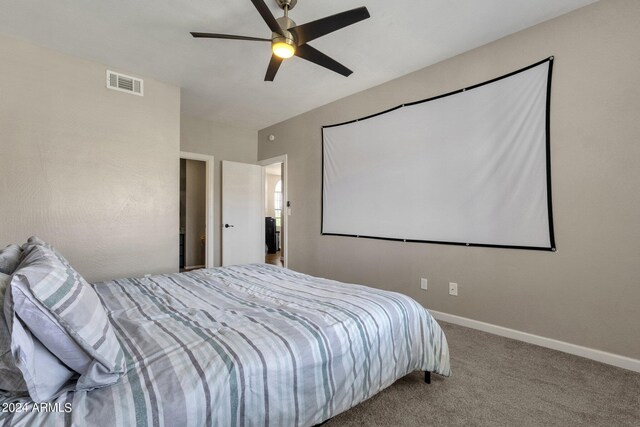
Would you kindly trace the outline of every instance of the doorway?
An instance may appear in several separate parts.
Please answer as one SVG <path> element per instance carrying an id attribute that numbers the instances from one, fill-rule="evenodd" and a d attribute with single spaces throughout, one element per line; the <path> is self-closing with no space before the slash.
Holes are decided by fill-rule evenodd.
<path id="1" fill-rule="evenodd" d="M 188 271 L 200 268 L 213 268 L 213 170 L 213 156 L 181 152 L 180 159 L 180 202 L 179 245 L 179 271 Z"/>
<path id="2" fill-rule="evenodd" d="M 288 265 L 288 210 L 287 187 L 286 182 L 287 172 L 286 155 L 264 160 L 258 163 L 263 166 L 264 178 L 264 206 L 265 228 L 265 263 L 285 267 Z"/>

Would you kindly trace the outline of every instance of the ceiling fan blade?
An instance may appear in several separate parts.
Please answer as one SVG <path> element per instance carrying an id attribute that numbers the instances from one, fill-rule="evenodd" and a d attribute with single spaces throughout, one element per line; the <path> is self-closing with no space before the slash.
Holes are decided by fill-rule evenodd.
<path id="1" fill-rule="evenodd" d="M 191 32 L 190 34 L 195 38 L 205 38 L 228 39 L 237 40 L 258 41 L 266 41 L 271 42 L 271 39 L 243 36 L 223 34 L 211 33 Z"/>
<path id="2" fill-rule="evenodd" d="M 283 60 L 283 59 L 273 54 L 272 54 L 271 58 L 265 77 L 264 81 L 273 81 L 278 70 Z"/>
<path id="3" fill-rule="evenodd" d="M 333 71 L 346 77 L 347 77 L 354 72 L 352 71 L 336 61 L 314 48 L 306 44 L 296 47 L 295 55 L 309 61 Z"/>
<path id="4" fill-rule="evenodd" d="M 280 26 L 266 4 L 265 4 L 263 0 L 251 0 L 255 7 L 271 30 L 271 31 L 279 34 L 285 36 L 283 29 Z"/>
<path id="5" fill-rule="evenodd" d="M 324 18 L 294 27 L 290 28 L 289 31 L 294 34 L 297 44 L 301 45 L 322 36 L 371 17 L 366 7 L 360 7 Z"/>

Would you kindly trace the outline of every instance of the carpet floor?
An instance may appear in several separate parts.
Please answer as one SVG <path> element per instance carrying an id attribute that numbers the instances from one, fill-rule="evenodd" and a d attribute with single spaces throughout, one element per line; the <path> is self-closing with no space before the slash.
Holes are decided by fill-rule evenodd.
<path id="1" fill-rule="evenodd" d="M 640 374 L 572 355 L 471 329 L 439 321 L 449 342 L 453 374 L 449 379 L 433 374 L 431 385 L 424 383 L 422 373 L 415 372 L 399 380 L 391 386 L 368 400 L 326 422 L 322 427 L 353 426 L 608 426 L 640 426 Z"/>

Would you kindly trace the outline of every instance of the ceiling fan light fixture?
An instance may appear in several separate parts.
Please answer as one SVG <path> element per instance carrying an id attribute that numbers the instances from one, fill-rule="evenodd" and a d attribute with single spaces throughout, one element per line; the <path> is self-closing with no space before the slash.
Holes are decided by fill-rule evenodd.
<path id="1" fill-rule="evenodd" d="M 283 38 L 281 39 L 275 39 L 272 43 L 272 50 L 273 54 L 279 57 L 284 59 L 291 58 L 295 53 L 295 46 L 292 40 L 287 39 Z"/>

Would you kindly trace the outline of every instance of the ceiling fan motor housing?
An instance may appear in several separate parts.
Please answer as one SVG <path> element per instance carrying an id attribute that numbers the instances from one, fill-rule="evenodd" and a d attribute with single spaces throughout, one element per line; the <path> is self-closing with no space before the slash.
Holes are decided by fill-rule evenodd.
<path id="1" fill-rule="evenodd" d="M 296 42 L 292 33 L 288 31 L 288 29 L 296 26 L 296 23 L 288 17 L 283 16 L 276 19 L 276 20 L 280 26 L 284 31 L 284 36 L 278 33 L 274 32 L 272 34 L 272 43 L 282 42 L 290 45 L 296 47 Z"/>
<path id="2" fill-rule="evenodd" d="M 286 16 L 283 16 L 276 19 L 277 23 L 279 24 L 282 29 L 288 30 L 288 29 L 296 26 L 296 24 L 293 20 Z"/>

